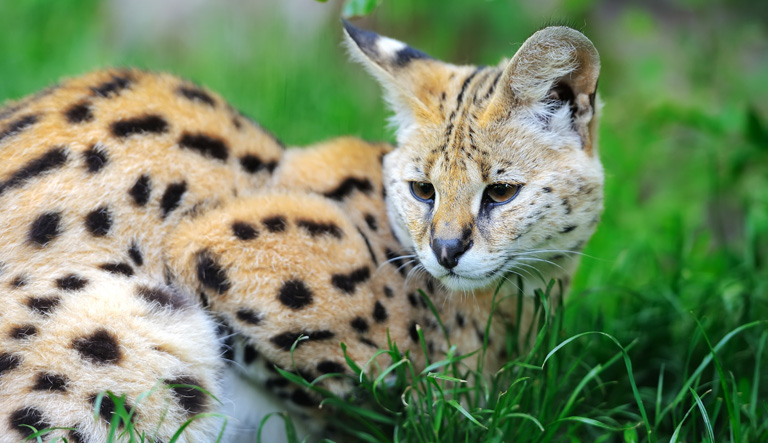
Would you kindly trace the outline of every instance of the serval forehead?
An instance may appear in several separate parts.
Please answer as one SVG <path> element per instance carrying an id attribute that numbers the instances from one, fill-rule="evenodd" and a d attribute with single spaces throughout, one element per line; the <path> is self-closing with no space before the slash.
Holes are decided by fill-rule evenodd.
<path id="1" fill-rule="evenodd" d="M 418 170 L 417 174 L 434 181 L 439 177 L 448 178 L 455 183 L 461 183 L 467 181 L 487 183 L 496 178 L 514 173 L 524 173 L 540 161 L 542 155 L 550 157 L 552 153 L 547 154 L 547 143 L 541 143 L 540 136 L 524 124 L 517 124 L 512 120 L 485 126 L 472 116 L 466 116 L 443 128 L 425 128 L 418 136 L 412 137 L 406 148 L 411 164 Z"/>
<path id="2" fill-rule="evenodd" d="M 433 113 L 437 114 L 447 125 L 454 122 L 456 118 L 466 115 L 473 115 L 478 116 L 491 100 L 504 70 L 498 67 L 488 67 L 484 66 L 470 67 L 456 67 L 455 71 L 450 73 L 436 101 L 438 109 L 432 109 Z"/>

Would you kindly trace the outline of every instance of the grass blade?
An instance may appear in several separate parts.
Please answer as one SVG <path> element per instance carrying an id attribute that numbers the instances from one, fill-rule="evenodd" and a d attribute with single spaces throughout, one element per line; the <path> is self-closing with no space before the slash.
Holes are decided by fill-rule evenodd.
<path id="1" fill-rule="evenodd" d="M 760 375 L 762 373 L 760 369 L 763 352 L 765 348 L 766 341 L 768 338 L 768 331 L 764 331 L 762 334 L 759 342 L 757 354 L 755 358 L 755 364 L 750 401 L 749 412 L 750 418 L 754 419 L 757 411 L 758 398 Z"/>
<path id="2" fill-rule="evenodd" d="M 658 419 L 659 423 L 662 418 L 681 402 L 689 388 L 709 364 L 712 361 L 713 353 L 709 353 L 706 357 L 703 358 L 701 363 L 688 378 L 673 401 L 666 406 L 662 411 L 661 415 Z M 735 336 L 746 330 L 760 325 L 764 325 L 768 324 L 768 321 L 762 320 L 748 323 L 740 326 L 724 336 L 713 349 L 715 354 L 721 349 Z"/>
<path id="3" fill-rule="evenodd" d="M 710 353 L 714 362 L 720 381 L 731 425 L 734 441 L 741 442 L 741 428 L 739 422 L 739 411 L 735 410 L 734 401 L 728 388 L 727 383 L 728 378 L 725 373 L 713 347 L 698 318 L 693 317 L 701 330 L 706 343 L 710 350 Z M 704 420 L 712 437 L 712 442 L 714 443 L 714 436 L 711 430 L 711 424 L 708 423 L 708 417 Z M 698 396 L 695 396 L 699 402 Z"/>
<path id="4" fill-rule="evenodd" d="M 545 429 L 539 421 L 539 420 L 529 414 L 523 413 L 509 413 L 502 416 L 501 419 L 508 418 L 522 418 L 533 422 L 540 431 L 544 432 Z"/>
<path id="5" fill-rule="evenodd" d="M 651 425 L 648 419 L 644 404 L 637 387 L 633 374 L 631 361 L 624 347 L 612 335 L 599 331 L 590 331 L 578 334 L 567 339 L 548 353 L 543 362 L 541 367 L 542 369 L 551 356 L 566 345 L 579 338 L 588 335 L 598 335 L 606 337 L 619 347 L 623 356 L 633 394 L 639 409 L 645 425 L 649 441 L 655 442 L 655 437 L 652 431 Z"/>
<path id="6" fill-rule="evenodd" d="M 571 421 L 574 422 L 579 422 L 588 425 L 608 430 L 615 432 L 622 432 L 628 429 L 632 429 L 639 425 L 637 425 L 626 427 L 617 427 L 611 426 L 594 419 L 586 417 L 576 416 L 572 416 L 556 420 L 554 423 Z"/>
<path id="7" fill-rule="evenodd" d="M 693 410 L 697 406 L 695 402 L 688 410 L 685 415 L 676 428 L 670 439 L 669 443 L 677 443 L 678 439 L 684 423 Z M 708 391 L 703 395 L 707 394 L 712 391 Z"/>
<path id="8" fill-rule="evenodd" d="M 471 422 L 480 427 L 487 430 L 488 428 L 480 423 L 479 421 L 467 411 L 454 399 L 451 399 L 447 401 L 448 404 L 457 410 L 463 415 L 468 418 Z"/>
<path id="9" fill-rule="evenodd" d="M 708 434 L 710 443 L 715 443 L 715 439 L 713 429 L 711 423 L 709 419 L 708 413 L 701 399 L 697 393 L 690 387 L 689 390 L 695 400 L 696 404 L 700 411 Z"/>

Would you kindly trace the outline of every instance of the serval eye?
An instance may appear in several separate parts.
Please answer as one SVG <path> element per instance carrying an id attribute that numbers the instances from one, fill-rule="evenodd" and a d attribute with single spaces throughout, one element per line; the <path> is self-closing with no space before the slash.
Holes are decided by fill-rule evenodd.
<path id="1" fill-rule="evenodd" d="M 498 183 L 487 186 L 485 193 L 487 197 L 492 204 L 503 204 L 508 202 L 515 198 L 522 186 L 521 185 L 502 183 Z"/>
<path id="2" fill-rule="evenodd" d="M 411 186 L 410 186 L 412 195 L 418 200 L 424 202 L 430 202 L 434 199 L 435 192 L 434 188 L 432 184 L 427 182 L 411 182 Z"/>

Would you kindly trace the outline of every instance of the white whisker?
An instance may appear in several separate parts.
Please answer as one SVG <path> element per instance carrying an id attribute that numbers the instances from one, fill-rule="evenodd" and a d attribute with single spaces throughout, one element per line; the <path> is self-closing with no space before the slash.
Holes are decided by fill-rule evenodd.
<path id="1" fill-rule="evenodd" d="M 560 265 L 552 261 L 544 259 L 532 257 L 522 257 L 518 260 L 523 260 L 546 263 L 556 267 L 564 271 L 565 269 Z"/>
<path id="2" fill-rule="evenodd" d="M 417 258 L 417 254 L 409 254 L 407 255 L 402 255 L 394 257 L 383 262 L 378 266 L 376 272 L 378 272 L 386 265 L 399 260 L 409 259 L 413 259 Z"/>

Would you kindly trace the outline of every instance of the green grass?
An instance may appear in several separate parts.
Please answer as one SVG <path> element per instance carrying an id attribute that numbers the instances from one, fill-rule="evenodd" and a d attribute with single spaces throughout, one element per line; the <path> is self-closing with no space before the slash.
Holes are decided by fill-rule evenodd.
<path id="1" fill-rule="evenodd" d="M 461 2 L 384 0 L 364 26 L 406 41 L 438 57 L 460 63 L 495 63 L 500 56 L 510 56 L 521 42 L 549 18 L 567 17 L 583 29 L 600 50 L 603 64 L 600 89 L 604 103 L 599 146 L 606 171 L 606 210 L 598 232 L 588 246 L 566 307 L 548 317 L 532 351 L 513 360 L 493 380 L 479 384 L 453 355 L 417 374 L 394 346 L 387 350 L 397 364 L 383 379 L 364 379 L 352 403 L 370 405 L 362 410 L 332 397 L 325 401 L 347 414 L 338 426 L 350 429 L 360 441 L 536 441 L 741 442 L 768 441 L 768 355 L 768 109 L 767 6 L 762 3 L 672 0 L 647 7 L 596 0 L 564 0 L 548 8 L 520 2 Z M 315 33 L 297 34 L 274 8 L 209 13 L 178 28 L 182 34 L 156 35 L 149 29 L 124 29 L 111 20 L 107 5 L 93 1 L 0 1 L 0 98 L 17 98 L 58 80 L 102 66 L 132 65 L 177 73 L 215 89 L 289 144 L 305 144 L 342 134 L 392 140 L 377 87 L 359 67 L 348 62 L 339 44 L 342 31 L 333 12 Z"/>

